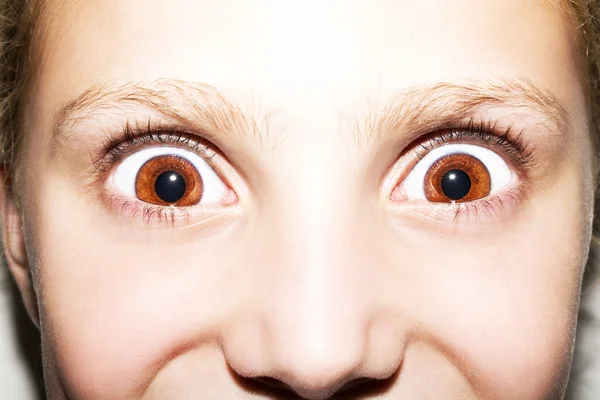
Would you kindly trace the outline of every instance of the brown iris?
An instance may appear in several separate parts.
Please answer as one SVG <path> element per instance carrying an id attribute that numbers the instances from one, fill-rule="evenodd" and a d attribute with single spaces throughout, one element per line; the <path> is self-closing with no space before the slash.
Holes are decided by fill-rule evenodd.
<path id="1" fill-rule="evenodd" d="M 200 201 L 203 191 L 203 182 L 201 177 L 196 168 L 188 161 L 182 157 L 174 155 L 161 155 L 148 160 L 140 169 L 137 174 L 135 184 L 136 196 L 141 200 L 152 204 L 161 205 L 188 206 L 196 204 Z"/>
<path id="2" fill-rule="evenodd" d="M 425 197 L 432 202 L 463 202 L 476 200 L 488 196 L 491 190 L 491 180 L 489 172 L 485 165 L 479 160 L 471 155 L 458 153 L 460 154 L 451 154 L 441 158 L 434 163 L 425 175 L 424 184 Z"/>

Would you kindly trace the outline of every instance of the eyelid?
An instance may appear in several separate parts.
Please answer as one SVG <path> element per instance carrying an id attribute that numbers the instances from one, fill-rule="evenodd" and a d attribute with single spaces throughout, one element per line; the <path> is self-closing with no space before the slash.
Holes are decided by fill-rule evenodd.
<path id="1" fill-rule="evenodd" d="M 413 214 L 418 209 L 417 214 L 438 220 L 442 216 L 450 215 L 453 222 L 459 215 L 478 216 L 486 212 L 494 216 L 498 216 L 523 201 L 529 193 L 530 185 L 529 178 L 530 172 L 536 168 L 537 162 L 535 155 L 521 131 L 515 133 L 510 126 L 503 130 L 498 130 L 495 123 L 488 121 L 469 121 L 468 123 L 454 128 L 439 129 L 421 137 L 405 148 L 384 182 L 383 193 L 387 193 L 387 201 L 392 200 L 392 204 L 401 203 L 401 209 Z M 408 175 L 412 173 L 415 166 L 432 150 L 450 144 L 467 144 L 480 146 L 494 152 L 505 160 L 513 175 L 513 183 L 506 189 L 481 199 L 460 203 L 432 203 L 425 201 L 415 201 L 402 202 L 402 192 L 395 193 L 396 189 L 401 187 Z"/>
<path id="2" fill-rule="evenodd" d="M 488 123 L 478 124 L 469 123 L 467 126 L 441 130 L 428 135 L 424 140 L 422 139 L 416 151 L 417 156 L 421 158 L 434 148 L 439 147 L 445 144 L 456 143 L 474 144 L 487 147 L 493 150 L 500 150 L 505 157 L 514 165 L 525 170 L 529 169 L 534 160 L 532 152 L 524 139 L 522 131 L 514 132 L 511 126 L 499 132 L 493 123 L 489 122 Z"/>
<path id="3" fill-rule="evenodd" d="M 492 172 L 502 171 L 509 182 L 502 182 L 502 179 L 491 179 L 491 194 L 495 194 L 501 188 L 506 187 L 509 183 L 515 179 L 515 174 L 514 169 L 509 166 L 500 154 L 486 147 L 475 144 L 455 143 L 448 143 L 436 147 L 427 152 L 412 168 L 408 174 L 397 184 L 405 190 L 409 189 L 420 194 L 420 198 L 425 198 L 423 187 L 423 180 L 428 170 L 439 160 L 449 155 L 468 154 L 483 162 L 491 175 L 502 176 L 502 173 L 494 174 Z"/>
<path id="4" fill-rule="evenodd" d="M 213 162 L 213 158 L 221 153 L 213 144 L 196 134 L 190 133 L 178 127 L 163 127 L 160 125 L 152 126 L 149 122 L 147 127 L 133 126 L 127 122 L 122 130 L 114 134 L 109 134 L 103 147 L 103 151 L 93 162 L 98 174 L 105 173 L 119 163 L 123 158 L 136 151 L 148 146 L 165 145 L 181 147 L 193 151 L 203 158 L 216 172 L 219 172 L 217 166 Z"/>
<path id="5" fill-rule="evenodd" d="M 203 181 L 203 188 L 202 201 L 208 201 L 205 199 L 219 200 L 218 191 L 226 192 L 227 186 L 214 169 L 206 160 L 195 152 L 179 147 L 171 145 L 164 146 L 154 146 L 138 149 L 122 159 L 120 163 L 113 168 L 111 175 L 113 185 L 117 186 L 123 193 L 128 195 L 133 198 L 136 197 L 135 190 L 135 176 L 131 177 L 131 170 L 139 172 L 140 168 L 150 160 L 156 157 L 171 155 L 176 155 L 190 163 L 199 172 L 203 170 L 204 174 L 199 173 Z"/>
<path id="6" fill-rule="evenodd" d="M 146 147 L 159 146 L 171 146 L 182 148 L 197 153 L 215 172 L 225 185 L 231 189 L 235 186 L 235 193 L 237 197 L 241 195 L 247 197 L 249 193 L 245 181 L 221 150 L 209 140 L 195 132 L 183 129 L 176 125 L 149 122 L 145 125 L 135 124 L 128 122 L 121 129 L 108 132 L 105 141 L 102 145 L 101 150 L 91 155 L 93 168 L 90 172 L 93 176 L 90 183 L 90 187 L 101 187 L 112 169 L 118 166 L 124 158 Z"/>
<path id="7" fill-rule="evenodd" d="M 108 135 L 102 151 L 96 159 L 92 159 L 94 167 L 92 186 L 98 195 L 98 199 L 116 215 L 124 215 L 130 222 L 141 218 L 146 227 L 166 224 L 170 227 L 187 226 L 214 218 L 219 215 L 235 214 L 239 212 L 237 205 L 240 193 L 247 195 L 245 185 L 237 173 L 217 147 L 203 137 L 172 125 L 164 126 L 160 124 L 153 125 L 149 122 L 147 127 L 127 123 L 121 131 L 114 131 Z M 151 149 L 156 147 L 168 147 L 192 152 L 200 157 L 213 171 L 226 188 L 226 195 L 218 206 L 201 204 L 185 207 L 178 207 L 149 204 L 138 199 L 120 194 L 111 181 L 114 173 L 121 163 L 129 157 L 145 149 Z"/>
<path id="8" fill-rule="evenodd" d="M 502 129 L 492 120 L 476 120 L 472 119 L 464 123 L 460 124 L 454 127 L 437 129 L 420 137 L 405 148 L 392 168 L 390 176 L 391 180 L 386 179 L 383 189 L 385 193 L 391 194 L 394 189 L 410 172 L 419 161 L 428 153 L 435 148 L 448 144 L 472 144 L 485 147 L 496 152 L 515 168 L 515 174 L 524 181 L 529 178 L 529 174 L 537 165 L 537 159 L 530 145 L 524 135 L 524 131 L 515 131 L 510 125 Z"/>

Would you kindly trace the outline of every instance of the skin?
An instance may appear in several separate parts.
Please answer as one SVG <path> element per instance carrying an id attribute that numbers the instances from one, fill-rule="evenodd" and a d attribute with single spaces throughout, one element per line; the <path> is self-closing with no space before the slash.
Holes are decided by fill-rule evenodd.
<path id="1" fill-rule="evenodd" d="M 28 90 L 15 197 L 6 190 L 2 200 L 5 255 L 32 317 L 41 329 L 47 392 L 50 399 L 250 399 L 298 396 L 309 399 L 340 397 L 411 399 L 561 399 L 569 372 L 583 266 L 586 261 L 592 221 L 592 147 L 574 28 L 567 17 L 547 1 L 353 1 L 309 2 L 144 0 L 97 1 L 49 0 L 42 11 L 36 49 L 36 70 Z M 534 159 L 526 173 L 494 147 L 517 177 L 518 194 L 479 212 L 459 213 L 448 203 L 433 209 L 404 191 L 401 180 L 411 171 L 415 147 L 436 128 L 411 108 L 424 105 L 436 84 L 485 86 L 485 82 L 499 82 L 499 87 L 526 80 L 562 105 L 562 119 L 546 115 L 538 107 L 518 106 L 520 97 L 471 108 L 457 117 L 496 121 L 498 127 L 516 126 Z M 127 122 L 144 126 L 148 120 L 195 130 L 197 113 L 174 90 L 181 87 L 200 105 L 215 90 L 257 123 L 204 132 L 218 152 L 213 163 L 230 189 L 220 202 L 195 206 L 169 220 L 145 220 L 141 214 L 109 198 L 118 191 L 108 178 L 118 165 L 97 172 L 90 156 L 102 151 L 107 131 L 117 131 Z M 100 82 L 101 92 L 127 93 L 140 86 L 159 88 L 182 117 L 140 103 L 149 96 L 132 93 L 139 101 L 115 103 L 111 96 L 100 108 L 93 96 L 63 107 Z M 378 135 L 367 134 L 368 121 L 378 119 L 390 98 L 414 101 L 398 115 L 415 117 Z M 436 114 L 452 113 L 458 98 L 441 104 Z M 422 96 L 409 95 L 420 87 Z"/>

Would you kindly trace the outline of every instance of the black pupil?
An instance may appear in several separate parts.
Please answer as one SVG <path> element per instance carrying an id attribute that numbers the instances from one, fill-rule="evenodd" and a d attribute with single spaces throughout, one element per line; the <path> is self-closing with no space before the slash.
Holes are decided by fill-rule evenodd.
<path id="1" fill-rule="evenodd" d="M 183 177 L 178 173 L 174 171 L 165 171 L 158 176 L 155 182 L 155 191 L 159 198 L 165 202 L 170 203 L 174 203 L 182 198 L 186 191 L 186 183 Z"/>
<path id="2" fill-rule="evenodd" d="M 442 178 L 441 187 L 444 195 L 452 200 L 459 200 L 465 197 L 469 192 L 471 188 L 471 181 L 468 174 L 462 170 L 454 169 L 445 173 Z"/>

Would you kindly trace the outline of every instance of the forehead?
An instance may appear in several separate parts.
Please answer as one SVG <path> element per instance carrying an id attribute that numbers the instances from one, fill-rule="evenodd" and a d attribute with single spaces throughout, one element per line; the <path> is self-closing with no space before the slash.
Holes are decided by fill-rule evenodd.
<path id="1" fill-rule="evenodd" d="M 71 0 L 48 1 L 42 13 L 41 67 L 35 87 L 50 109 L 56 110 L 102 79 L 126 82 L 169 78 L 211 85 L 243 102 L 259 102 L 285 110 L 290 116 L 325 115 L 333 108 L 347 108 L 368 98 L 386 99 L 409 87 L 466 79 L 525 78 L 554 93 L 568 105 L 578 93 L 580 86 L 573 24 L 553 1 L 503 0 L 491 2 L 478 0 L 423 1 L 358 0 L 350 2 L 341 0 L 292 2 L 261 0 L 232 0 L 204 1 L 182 0 L 121 0 L 117 2 Z"/>

